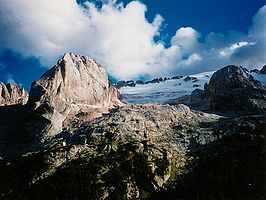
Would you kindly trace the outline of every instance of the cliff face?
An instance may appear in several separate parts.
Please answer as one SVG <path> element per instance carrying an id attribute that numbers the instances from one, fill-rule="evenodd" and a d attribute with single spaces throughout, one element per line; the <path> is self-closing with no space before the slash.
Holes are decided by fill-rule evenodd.
<path id="1" fill-rule="evenodd" d="M 122 105 L 119 99 L 119 93 L 116 88 L 112 85 L 108 79 L 107 73 L 103 67 L 93 59 L 86 56 L 82 56 L 66 53 L 58 62 L 55 66 L 48 71 L 37 81 L 32 84 L 29 97 L 28 106 L 31 108 L 39 123 L 36 128 L 36 120 L 32 121 L 33 126 L 30 126 L 29 130 L 32 135 L 37 134 L 44 136 L 51 136 L 60 132 L 63 127 L 63 122 L 79 113 L 91 113 L 87 116 L 87 120 L 92 119 L 109 110 L 107 109 L 114 106 Z"/>
<path id="2" fill-rule="evenodd" d="M 214 73 L 210 80 L 208 85 L 206 85 L 205 90 L 205 98 L 208 102 L 208 106 L 210 109 L 219 111 L 232 110 L 238 111 L 244 113 L 252 113 L 256 112 L 261 113 L 266 113 L 266 89 L 260 82 L 255 80 L 249 73 L 247 69 L 237 66 L 231 65 L 221 69 Z"/>
<path id="3" fill-rule="evenodd" d="M 6 84 L 6 85 L 1 82 L 0 83 L 0 106 L 7 105 L 20 104 L 24 104 L 27 102 L 28 98 L 28 94 L 24 89 L 23 87 L 17 86 L 10 83 Z"/>

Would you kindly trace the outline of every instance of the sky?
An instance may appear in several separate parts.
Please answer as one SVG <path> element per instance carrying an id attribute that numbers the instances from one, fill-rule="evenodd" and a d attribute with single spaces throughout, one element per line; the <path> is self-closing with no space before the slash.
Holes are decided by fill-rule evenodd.
<path id="1" fill-rule="evenodd" d="M 99 61 L 106 69 L 111 78 L 118 80 L 125 79 L 153 78 L 154 77 L 191 74 L 200 72 L 216 70 L 229 64 L 241 65 L 249 69 L 260 68 L 266 63 L 266 0 L 144 0 L 140 1 L 120 0 L 56 0 L 0 0 L 0 81 L 21 84 L 28 90 L 32 81 L 38 79 L 45 71 L 54 66 L 59 58 L 66 52 L 90 56 Z"/>

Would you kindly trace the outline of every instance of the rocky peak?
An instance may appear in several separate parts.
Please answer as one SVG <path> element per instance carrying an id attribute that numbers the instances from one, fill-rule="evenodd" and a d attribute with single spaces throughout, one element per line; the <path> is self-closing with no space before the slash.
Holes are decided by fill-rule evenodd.
<path id="1" fill-rule="evenodd" d="M 23 87 L 11 84 L 12 83 L 3 84 L 5 83 L 0 82 L 0 106 L 5 105 L 20 104 L 24 104 L 27 102 L 28 98 L 28 94 L 24 89 Z"/>
<path id="2" fill-rule="evenodd" d="M 242 112 L 265 112 L 266 106 L 266 91 L 264 86 L 260 82 L 255 80 L 252 75 L 249 74 L 247 69 L 240 66 L 229 65 L 229 66 L 223 68 L 214 73 L 209 82 L 205 87 L 205 97 L 208 101 L 208 106 L 213 110 L 239 110 Z"/>
<path id="3" fill-rule="evenodd" d="M 255 80 L 248 70 L 240 66 L 230 65 L 215 72 L 210 79 L 209 83 L 204 85 L 204 90 L 196 89 L 189 95 L 172 100 L 169 104 L 174 104 L 183 103 L 190 106 L 195 109 L 212 111 L 217 112 L 225 112 L 229 114 L 237 114 L 244 115 L 253 113 L 262 114 L 266 113 L 266 89 L 259 81 Z"/>
<path id="4" fill-rule="evenodd" d="M 49 135 L 53 135 L 62 130 L 63 122 L 69 118 L 74 116 L 80 112 L 83 112 L 89 110 L 98 109 L 98 112 L 104 112 L 99 110 L 106 110 L 110 107 L 122 104 L 119 99 L 119 93 L 109 80 L 105 69 L 93 59 L 86 56 L 81 56 L 70 53 L 66 53 L 57 63 L 54 67 L 47 71 L 39 80 L 34 82 L 31 87 L 28 105 L 33 109 L 36 116 L 41 117 L 43 122 L 41 130 L 37 131 L 41 134 Z M 36 129 L 33 128 L 32 132 L 36 133 Z M 39 125 L 35 128 L 40 129 Z M 32 123 L 36 126 L 36 122 Z"/>
<path id="5" fill-rule="evenodd" d="M 229 65 L 229 66 L 223 68 L 214 73 L 210 80 L 209 85 L 215 86 L 219 88 L 235 88 L 241 86 L 246 86 L 250 85 L 254 86 L 258 86 L 258 82 L 254 81 L 253 77 L 249 74 L 248 70 L 240 66 Z"/>

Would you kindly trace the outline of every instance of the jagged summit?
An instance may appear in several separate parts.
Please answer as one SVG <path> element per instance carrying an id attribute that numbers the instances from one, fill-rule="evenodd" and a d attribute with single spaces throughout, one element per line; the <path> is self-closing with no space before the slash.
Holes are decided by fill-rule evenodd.
<path id="1" fill-rule="evenodd" d="M 55 66 L 42 75 L 40 79 L 34 82 L 30 91 L 30 95 L 29 102 L 32 103 L 38 101 L 39 97 L 44 95 L 40 92 L 43 88 L 46 93 L 45 97 L 48 98 L 56 97 L 56 99 L 60 96 L 60 101 L 64 101 L 68 103 L 82 104 L 100 106 L 107 106 L 110 104 L 115 104 L 117 100 L 116 97 L 117 96 L 116 91 L 109 81 L 107 74 L 104 68 L 93 59 L 86 56 L 75 55 L 71 53 L 66 53 L 57 63 Z"/>
<path id="2" fill-rule="evenodd" d="M 5 84 L 1 82 L 0 83 L 0 106 L 5 105 L 21 104 L 25 104 L 27 102 L 28 98 L 28 93 L 23 89 L 25 88 L 15 85 L 14 85 L 10 83 Z"/>
<path id="3" fill-rule="evenodd" d="M 113 106 L 121 104 L 119 100 L 119 94 L 117 90 L 108 79 L 107 73 L 103 67 L 93 59 L 86 56 L 75 55 L 71 53 L 66 53 L 57 63 L 55 66 L 42 75 L 40 79 L 34 82 L 31 87 L 28 105 L 33 109 L 37 116 L 41 115 L 44 121 L 46 122 L 41 132 L 52 134 L 59 132 L 62 128 L 62 122 L 71 116 L 74 116 L 85 109 L 106 109 Z M 39 125 L 35 128 L 39 129 Z M 36 130 L 32 131 L 36 133 Z"/>

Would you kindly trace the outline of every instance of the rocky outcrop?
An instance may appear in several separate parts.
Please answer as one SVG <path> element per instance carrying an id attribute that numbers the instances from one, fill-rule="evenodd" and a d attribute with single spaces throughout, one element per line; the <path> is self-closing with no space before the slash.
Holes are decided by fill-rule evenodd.
<path id="1" fill-rule="evenodd" d="M 123 81 L 118 81 L 115 86 L 119 89 L 123 87 L 135 87 L 137 83 L 136 84 L 133 80 L 127 81 L 125 81 L 121 80 Z"/>
<path id="2" fill-rule="evenodd" d="M 261 74 L 266 74 L 266 66 L 265 64 L 259 72 Z"/>
<path id="3" fill-rule="evenodd" d="M 29 100 L 27 104 L 33 112 L 33 116 L 31 122 L 27 123 L 26 127 L 31 135 L 52 136 L 60 132 L 65 124 L 69 119 L 80 113 L 86 113 L 86 120 L 90 120 L 100 115 L 104 112 L 108 112 L 108 108 L 120 105 L 119 93 L 109 80 L 105 69 L 93 59 L 86 56 L 82 56 L 66 53 L 58 62 L 55 66 L 48 71 L 37 81 L 33 82 L 29 96 Z"/>
<path id="4" fill-rule="evenodd" d="M 197 82 L 199 80 L 195 77 L 192 77 L 188 76 L 183 80 L 186 82 L 190 81 Z"/>
<path id="5" fill-rule="evenodd" d="M 251 74 L 249 74 L 248 70 L 240 66 L 229 65 L 229 66 L 223 68 L 214 73 L 209 82 L 210 83 L 204 85 L 204 90 L 197 89 L 192 92 L 191 95 L 178 98 L 171 101 L 168 103 L 174 105 L 180 103 L 188 105 L 195 109 L 212 111 L 217 112 L 225 112 L 244 115 L 253 113 L 262 114 L 266 112 L 266 89 L 259 81 L 255 80 Z"/>
<path id="6" fill-rule="evenodd" d="M 250 70 L 250 74 L 251 73 L 259 74 L 260 72 L 261 71 L 257 69 L 254 69 Z"/>
<path id="7" fill-rule="evenodd" d="M 6 85 L 1 82 L 0 83 L 0 106 L 7 105 L 20 104 L 24 104 L 27 102 L 28 98 L 28 94 L 24 89 L 23 87 L 11 84 L 11 83 L 6 84 Z"/>
<path id="8" fill-rule="evenodd" d="M 221 69 L 214 73 L 209 82 L 205 87 L 205 100 L 207 100 L 207 106 L 212 110 L 219 110 L 228 111 L 233 110 L 237 111 L 241 113 L 264 113 L 266 110 L 266 90 L 264 86 L 260 82 L 255 80 L 248 72 L 248 70 L 242 67 L 230 65 Z"/>

